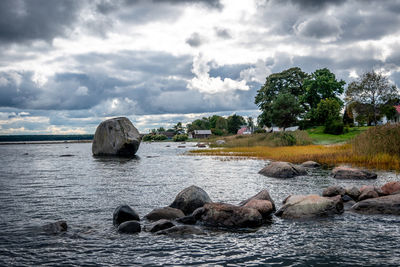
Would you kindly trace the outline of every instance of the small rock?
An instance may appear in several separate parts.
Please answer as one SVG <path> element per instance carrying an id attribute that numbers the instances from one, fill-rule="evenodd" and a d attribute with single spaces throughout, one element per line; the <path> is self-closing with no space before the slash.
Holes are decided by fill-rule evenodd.
<path id="1" fill-rule="evenodd" d="M 157 235 L 169 235 L 174 236 L 193 235 L 202 235 L 206 233 L 204 231 L 197 227 L 185 225 L 179 225 L 160 231 L 156 232 Z"/>
<path id="2" fill-rule="evenodd" d="M 360 196 L 359 195 L 358 201 L 361 201 L 366 199 L 375 198 L 379 197 L 378 193 L 374 190 L 365 190 L 363 191 L 362 192 Z"/>
<path id="3" fill-rule="evenodd" d="M 185 215 L 188 215 L 198 208 L 203 206 L 206 203 L 212 202 L 210 198 L 206 192 L 202 189 L 199 187 L 193 185 L 191 186 L 186 188 L 179 193 L 178 194 L 173 202 L 169 207 L 174 208 L 182 210 Z"/>
<path id="4" fill-rule="evenodd" d="M 47 225 L 42 226 L 43 231 L 49 234 L 56 234 L 67 231 L 68 227 L 67 222 L 62 220 L 63 221 L 57 221 L 53 223 L 45 224 Z"/>
<path id="5" fill-rule="evenodd" d="M 346 195 L 343 195 L 341 198 L 342 201 L 345 202 L 353 201 L 353 200 L 350 196 Z"/>
<path id="6" fill-rule="evenodd" d="M 391 181 L 382 186 L 381 189 L 384 195 L 390 195 L 400 191 L 400 182 L 398 181 Z"/>
<path id="7" fill-rule="evenodd" d="M 353 200 L 358 200 L 359 196 L 361 195 L 361 191 L 356 187 L 351 187 L 353 188 L 347 188 L 346 191 L 346 195 L 350 196 Z"/>
<path id="8" fill-rule="evenodd" d="M 366 191 L 374 191 L 380 196 L 386 195 L 382 192 L 381 188 L 375 186 L 369 185 L 364 185 L 360 188 L 360 192 L 362 193 Z"/>
<path id="9" fill-rule="evenodd" d="M 60 157 L 72 157 L 75 155 L 69 154 L 64 154 L 62 155 L 58 156 Z"/>
<path id="10" fill-rule="evenodd" d="M 139 222 L 134 220 L 130 220 L 132 221 L 126 221 L 122 223 L 118 226 L 118 232 L 123 233 L 130 234 L 139 233 L 141 230 L 141 226 Z"/>
<path id="11" fill-rule="evenodd" d="M 333 169 L 332 174 L 333 174 L 333 178 L 340 179 L 375 179 L 377 178 L 377 174 L 367 170 L 363 170 L 354 168 L 344 167 L 337 167 Z"/>
<path id="12" fill-rule="evenodd" d="M 345 195 L 345 189 L 343 187 L 339 186 L 331 186 L 329 187 L 324 189 L 322 195 L 322 196 L 326 197 L 330 197 L 338 195 L 342 196 Z"/>
<path id="13" fill-rule="evenodd" d="M 162 219 L 155 222 L 148 227 L 146 227 L 146 231 L 147 230 L 150 232 L 156 232 L 170 228 L 175 226 L 175 224 L 169 220 L 163 219 Z"/>
<path id="14" fill-rule="evenodd" d="M 197 143 L 196 146 L 200 148 L 204 148 L 207 147 L 206 144 L 202 143 Z"/>
<path id="15" fill-rule="evenodd" d="M 226 143 L 225 140 L 216 140 L 215 144 L 216 143 L 218 145 L 222 145 Z"/>
<path id="16" fill-rule="evenodd" d="M 293 165 L 293 164 L 286 162 L 271 162 L 271 163 L 258 172 L 260 174 L 271 177 L 278 178 L 290 178 L 301 175 L 305 175 L 307 174 L 306 170 L 302 167 Z"/>
<path id="17" fill-rule="evenodd" d="M 139 214 L 127 205 L 121 205 L 114 210 L 113 217 L 113 222 L 114 226 L 117 226 L 124 222 L 129 221 L 135 220 L 136 221 L 140 221 Z"/>
<path id="18" fill-rule="evenodd" d="M 357 203 L 352 207 L 352 210 L 359 213 L 368 214 L 387 214 L 400 215 L 400 194 L 394 194 L 386 196 L 374 198 L 364 200 Z"/>
<path id="19" fill-rule="evenodd" d="M 161 219 L 173 220 L 182 217 L 186 216 L 185 215 L 182 211 L 182 210 L 174 208 L 169 207 L 165 207 L 163 208 L 155 209 L 145 216 L 145 218 L 151 221 L 157 221 Z"/>
<path id="20" fill-rule="evenodd" d="M 247 204 L 250 201 L 254 199 L 261 200 L 267 200 L 271 202 L 273 206 L 273 210 L 275 211 L 275 204 L 269 193 L 267 189 L 264 189 L 255 195 L 246 200 L 241 202 L 239 205 L 239 206 L 243 206 Z"/>
<path id="21" fill-rule="evenodd" d="M 309 168 L 317 168 L 321 166 L 320 164 L 314 161 L 305 161 L 307 162 L 303 162 L 301 165 L 302 167 Z"/>

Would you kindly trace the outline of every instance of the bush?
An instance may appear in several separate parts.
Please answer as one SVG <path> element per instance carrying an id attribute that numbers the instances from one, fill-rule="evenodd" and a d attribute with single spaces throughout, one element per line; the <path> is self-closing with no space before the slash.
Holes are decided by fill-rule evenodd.
<path id="1" fill-rule="evenodd" d="M 142 138 L 142 141 L 148 142 L 153 140 L 152 137 L 152 135 L 150 134 L 146 134 L 148 135 L 144 135 Z"/>
<path id="2" fill-rule="evenodd" d="M 153 141 L 159 141 L 166 140 L 167 138 L 167 136 L 160 134 L 161 135 L 155 134 L 147 134 L 149 135 L 144 135 L 142 139 L 142 141 L 148 142 Z"/>
<path id="3" fill-rule="evenodd" d="M 281 135 L 280 139 L 281 137 L 282 145 L 285 146 L 291 146 L 295 145 L 297 141 L 295 137 L 295 135 L 294 137 L 291 133 L 287 133 L 285 132 Z"/>
<path id="4" fill-rule="evenodd" d="M 400 124 L 387 124 L 387 125 L 372 127 L 366 131 L 357 136 L 353 142 L 353 148 L 356 153 L 364 155 L 373 156 L 381 153 L 385 154 L 394 155 L 400 156 Z"/>
<path id="5" fill-rule="evenodd" d="M 184 134 L 178 134 L 174 136 L 173 139 L 174 142 L 179 142 L 186 141 L 188 139 L 188 135 Z"/>
<path id="6" fill-rule="evenodd" d="M 262 133 L 266 133 L 266 130 L 261 128 L 257 129 L 254 131 L 254 134 Z"/>
<path id="7" fill-rule="evenodd" d="M 325 124 L 324 133 L 336 135 L 339 135 L 344 133 L 344 125 L 342 121 L 335 120 L 333 121 L 329 121 Z"/>
<path id="8" fill-rule="evenodd" d="M 221 136 L 225 134 L 224 130 L 215 128 L 212 128 L 211 130 L 212 134 L 219 136 Z"/>

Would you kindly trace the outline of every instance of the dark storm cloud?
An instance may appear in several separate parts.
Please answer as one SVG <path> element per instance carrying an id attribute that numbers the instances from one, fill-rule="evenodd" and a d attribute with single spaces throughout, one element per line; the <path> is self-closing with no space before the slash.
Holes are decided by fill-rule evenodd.
<path id="1" fill-rule="evenodd" d="M 44 0 L 37 0 L 33 1 L 25 0 L 2 0 L 0 3 L 0 41 L 8 43 L 11 42 L 23 42 L 31 40 L 43 40 L 50 41 L 55 37 L 63 34 L 69 29 L 76 19 L 80 6 L 79 1 L 71 0 L 50 1 Z"/>
<path id="2" fill-rule="evenodd" d="M 305 37 L 322 38 L 334 36 L 336 36 L 341 33 L 340 32 L 341 30 L 337 22 L 332 19 L 334 18 L 327 19 L 326 17 L 324 18 L 317 18 L 306 21 L 298 25 L 297 26 L 297 30 L 299 34 Z"/>
<path id="3" fill-rule="evenodd" d="M 347 1 L 345 0 L 282 0 L 275 0 L 276 3 L 290 3 L 302 9 L 311 10 L 319 10 L 331 5 L 340 5 Z"/>
<path id="4" fill-rule="evenodd" d="M 184 3 L 191 4 L 198 3 L 206 5 L 206 6 L 219 9 L 223 7 L 219 0 L 153 0 L 153 2 L 157 3 L 166 3 L 179 4 Z"/>
<path id="5" fill-rule="evenodd" d="M 202 45 L 205 41 L 206 40 L 197 33 L 192 33 L 190 37 L 186 39 L 186 43 L 193 47 L 198 47 Z"/>

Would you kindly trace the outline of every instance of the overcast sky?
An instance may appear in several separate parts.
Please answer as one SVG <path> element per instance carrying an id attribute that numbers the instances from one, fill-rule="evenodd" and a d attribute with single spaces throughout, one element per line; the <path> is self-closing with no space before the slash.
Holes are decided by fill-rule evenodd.
<path id="1" fill-rule="evenodd" d="M 169 127 L 179 121 L 185 123 L 204 116 L 237 114 L 256 117 L 259 113 L 254 102 L 255 95 L 269 74 L 296 66 L 309 73 L 319 68 L 327 67 L 341 79 L 349 82 L 363 72 L 374 69 L 386 74 L 400 87 L 400 1 L 392 0 L 330 0 L 197 0 L 87 0 L 0 0 L 0 134 L 68 134 L 93 133 L 99 121 L 116 116 L 127 116 L 142 133 L 160 126 Z"/>

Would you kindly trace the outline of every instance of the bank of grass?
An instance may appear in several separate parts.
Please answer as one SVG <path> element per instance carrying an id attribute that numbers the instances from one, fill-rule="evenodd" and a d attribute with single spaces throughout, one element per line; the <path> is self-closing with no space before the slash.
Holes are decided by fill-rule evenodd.
<path id="1" fill-rule="evenodd" d="M 286 161 L 294 163 L 301 163 L 305 161 L 312 160 L 327 165 L 332 166 L 340 164 L 348 164 L 373 169 L 400 171 L 400 124 L 389 125 L 374 127 L 370 128 L 350 142 L 346 144 L 323 145 L 283 146 L 247 146 L 227 147 L 216 149 L 212 149 L 191 151 L 191 153 L 196 154 L 215 156 L 223 156 L 227 158 L 235 157 L 244 158 L 253 158 L 266 159 L 280 161 Z"/>
<path id="2" fill-rule="evenodd" d="M 340 135 L 327 134 L 323 132 L 324 130 L 324 126 L 317 126 L 319 127 L 314 127 L 306 130 L 309 136 L 312 140 L 314 144 L 322 144 L 320 145 L 328 144 L 332 144 L 345 143 L 350 141 L 363 132 L 365 132 L 369 128 L 371 127 L 352 127 L 348 128 L 348 132 L 345 133 Z"/>

